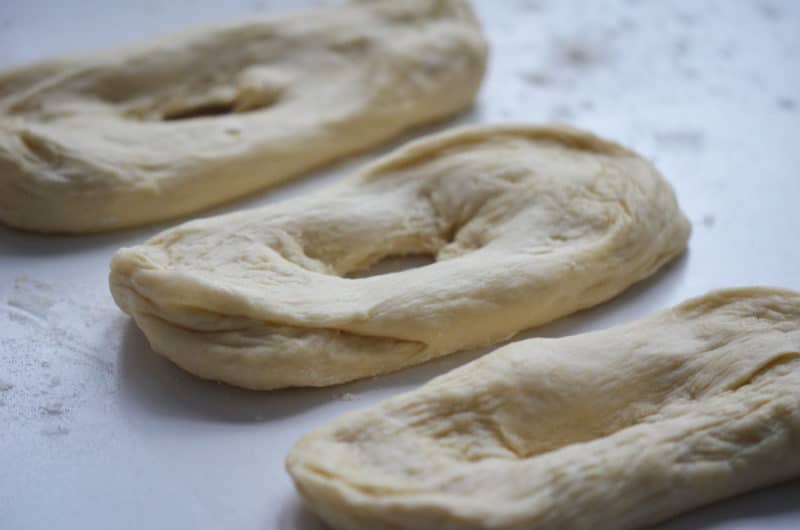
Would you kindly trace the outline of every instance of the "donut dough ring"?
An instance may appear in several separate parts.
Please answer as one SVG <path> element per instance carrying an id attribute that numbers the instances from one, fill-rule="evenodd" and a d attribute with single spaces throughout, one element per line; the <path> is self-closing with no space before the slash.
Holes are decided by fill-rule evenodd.
<path id="1" fill-rule="evenodd" d="M 714 292 L 638 322 L 598 332 L 557 339 L 534 339 L 513 343 L 434 380 L 415 391 L 388 400 L 366 411 L 350 414 L 302 438 L 289 453 L 286 467 L 309 506 L 336 530 L 533 530 L 628 529 L 645 527 L 713 501 L 800 476 L 800 293 L 777 289 L 749 288 Z"/>
<path id="2" fill-rule="evenodd" d="M 472 104 L 486 68 L 487 47 L 467 0 L 375 0 L 317 9 L 219 28 L 182 33 L 136 46 L 95 55 L 52 60 L 0 73 L 0 220 L 18 228 L 48 232 L 91 232 L 134 226 L 188 214 L 271 186 L 338 158 L 384 142 L 411 127 L 449 117 Z"/>
<path id="3" fill-rule="evenodd" d="M 110 286 L 117 304 L 135 319 L 155 350 L 198 376 L 253 389 L 330 385 L 396 370 L 459 350 L 497 342 L 523 330 L 608 300 L 684 251 L 690 226 L 679 209 L 670 186 L 647 161 L 619 146 L 575 129 L 524 126 L 483 126 L 459 129 L 415 141 L 372 164 L 343 183 L 311 195 L 256 209 L 190 222 L 161 233 L 141 246 L 119 250 L 111 261 Z M 437 262 L 421 268 L 357 279 L 346 276 L 369 268 L 387 256 L 421 253 L 435 256 Z"/>

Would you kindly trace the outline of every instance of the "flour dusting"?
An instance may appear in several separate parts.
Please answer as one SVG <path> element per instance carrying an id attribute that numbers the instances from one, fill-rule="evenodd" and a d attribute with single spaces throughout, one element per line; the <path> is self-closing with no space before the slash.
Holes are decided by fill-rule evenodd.
<path id="1" fill-rule="evenodd" d="M 56 295 L 51 284 L 41 281 L 32 279 L 26 275 L 20 275 L 15 279 L 14 288 L 7 302 L 9 307 L 27 316 L 43 320 L 50 309 L 57 301 Z"/>
<path id="2" fill-rule="evenodd" d="M 108 395 L 116 392 L 115 365 L 123 334 L 125 318 L 116 310 L 106 291 L 98 289 L 81 289 L 77 286 L 50 282 L 20 274 L 5 301 L 7 320 L 3 322 L 3 311 L 0 317 L 5 332 L 0 339 L 0 366 L 4 370 L 0 384 L 4 405 L 0 410 L 0 423 L 8 427 L 6 434 L 13 435 L 14 430 L 32 430 L 46 436 L 65 436 L 71 432 L 70 424 L 87 404 L 108 402 Z"/>

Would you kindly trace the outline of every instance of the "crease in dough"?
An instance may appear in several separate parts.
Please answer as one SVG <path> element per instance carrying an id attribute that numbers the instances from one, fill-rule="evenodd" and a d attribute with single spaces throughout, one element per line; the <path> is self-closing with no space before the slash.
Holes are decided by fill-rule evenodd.
<path id="1" fill-rule="evenodd" d="M 49 60 L 0 72 L 0 221 L 19 228 L 49 232 L 91 232 L 135 226 L 184 215 L 260 190 L 342 157 L 382 143 L 415 126 L 438 121 L 462 111 L 472 104 L 484 75 L 488 50 L 483 34 L 467 0 L 376 0 L 369 2 L 351 2 L 220 27 L 194 30 L 102 53 Z"/>
<path id="2" fill-rule="evenodd" d="M 506 125 L 462 128 L 414 141 L 336 185 L 313 194 L 261 208 L 189 222 L 159 234 L 140 246 L 118 250 L 111 262 L 110 287 L 116 303 L 135 319 L 155 350 L 196 375 L 254 389 L 328 385 L 393 371 L 459 350 L 498 342 L 518 332 L 610 299 L 684 251 L 690 226 L 677 204 L 672 188 L 649 163 L 624 148 L 581 131 L 566 128 Z M 362 278 L 347 277 L 389 256 L 428 253 L 436 262 L 416 269 Z"/>
<path id="3" fill-rule="evenodd" d="M 348 414 L 304 436 L 288 453 L 287 468 L 303 498 L 316 513 L 337 530 L 538 530 L 616 528 L 621 530 L 644 527 L 713 501 L 800 476 L 800 293 L 776 288 L 740 288 L 713 292 L 647 318 L 607 330 L 557 339 L 531 339 L 513 343 L 437 378 L 416 390 L 390 399 L 367 410 Z"/>

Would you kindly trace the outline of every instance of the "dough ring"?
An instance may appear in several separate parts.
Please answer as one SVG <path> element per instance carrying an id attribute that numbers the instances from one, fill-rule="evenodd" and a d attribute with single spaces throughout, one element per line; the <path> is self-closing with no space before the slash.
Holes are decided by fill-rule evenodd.
<path id="1" fill-rule="evenodd" d="M 141 246 L 119 250 L 111 262 L 111 290 L 119 306 L 134 317 L 155 350 L 196 375 L 254 389 L 328 385 L 393 371 L 462 349 L 500 341 L 520 331 L 610 299 L 684 251 L 690 227 L 677 205 L 672 189 L 650 164 L 622 147 L 577 130 L 521 126 L 486 126 L 461 129 L 415 141 L 370 165 L 345 183 L 309 196 L 252 210 L 187 223 L 162 233 Z M 437 262 L 420 268 L 359 279 L 347 278 L 389 256 L 421 253 L 433 255 Z"/>
<path id="2" fill-rule="evenodd" d="M 374 0 L 306 11 L 259 21 L 180 34 L 125 49 L 90 56 L 58 59 L 0 73 L 0 221 L 25 229 L 53 232 L 88 232 L 121 228 L 172 218 L 225 202 L 296 176 L 315 167 L 395 137 L 408 128 L 452 115 L 472 104 L 485 71 L 487 47 L 467 0 Z"/>
<path id="3" fill-rule="evenodd" d="M 531 530 L 630 529 L 648 526 L 706 503 L 800 476 L 800 293 L 777 289 L 753 288 L 713 292 L 641 321 L 599 332 L 557 339 L 532 339 L 510 344 L 410 392 L 341 419 L 304 437 L 290 451 L 286 467 L 309 506 L 336 530 Z"/>

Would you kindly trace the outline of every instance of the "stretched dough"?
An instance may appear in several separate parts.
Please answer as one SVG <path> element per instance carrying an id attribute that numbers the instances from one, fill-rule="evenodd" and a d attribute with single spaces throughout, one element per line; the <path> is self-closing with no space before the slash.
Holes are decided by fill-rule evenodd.
<path id="1" fill-rule="evenodd" d="M 703 504 L 800 475 L 800 293 L 777 289 L 749 288 L 714 292 L 638 322 L 604 331 L 558 339 L 534 339 L 513 343 L 436 379 L 417 390 L 386 401 L 366 411 L 350 414 L 304 437 L 290 451 L 286 467 L 309 506 L 336 530 L 494 530 L 627 529 L 647 526 Z"/>
<path id="2" fill-rule="evenodd" d="M 134 318 L 155 350 L 196 375 L 254 389 L 328 385 L 392 371 L 459 350 L 500 341 L 519 331 L 608 300 L 684 251 L 690 227 L 678 207 L 671 187 L 648 162 L 619 146 L 578 130 L 527 126 L 485 126 L 465 128 L 415 141 L 371 165 L 343 183 L 313 195 L 249 211 L 190 222 L 164 232 L 140 246 L 119 250 L 112 260 L 110 282 L 116 303 Z M 425 267 L 364 278 L 347 278 L 350 273 L 368 268 L 386 256 L 418 253 L 434 254 L 436 262 Z"/>
<path id="3" fill-rule="evenodd" d="M 215 29 L 198 30 L 96 55 L 52 60 L 0 73 L 0 221 L 25 229 L 53 232 L 89 232 L 127 227 L 184 215 L 270 186 L 337 158 L 376 145 L 413 126 L 450 116 L 472 104 L 485 70 L 487 47 L 467 0 L 375 0 L 301 12 Z"/>

